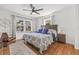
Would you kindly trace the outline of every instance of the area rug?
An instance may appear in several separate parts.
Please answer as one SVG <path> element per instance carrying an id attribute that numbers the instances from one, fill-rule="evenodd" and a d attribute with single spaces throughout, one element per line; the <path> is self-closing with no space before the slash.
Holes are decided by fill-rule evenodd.
<path id="1" fill-rule="evenodd" d="M 15 42 L 17 43 L 13 43 L 9 45 L 10 49 L 10 55 L 36 55 L 36 53 L 34 52 L 27 46 L 23 43 L 23 40 L 19 40 L 17 41 Z"/>

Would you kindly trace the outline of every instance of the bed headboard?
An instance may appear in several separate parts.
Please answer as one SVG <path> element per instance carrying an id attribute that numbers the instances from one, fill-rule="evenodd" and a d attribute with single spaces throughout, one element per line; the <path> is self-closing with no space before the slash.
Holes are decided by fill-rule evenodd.
<path id="1" fill-rule="evenodd" d="M 56 24 L 54 25 L 46 25 L 45 24 L 46 28 L 51 29 L 53 29 L 57 31 L 58 33 L 58 25 Z"/>

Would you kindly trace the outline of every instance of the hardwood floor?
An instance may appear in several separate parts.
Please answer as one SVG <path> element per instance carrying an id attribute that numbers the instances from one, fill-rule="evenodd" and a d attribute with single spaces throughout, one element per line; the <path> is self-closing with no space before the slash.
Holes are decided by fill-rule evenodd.
<path id="1" fill-rule="evenodd" d="M 68 44 L 56 43 L 54 44 L 52 44 L 45 53 L 45 54 L 52 55 L 52 54 L 55 55 L 70 55 L 75 54 L 75 50 L 73 45 Z"/>
<path id="2" fill-rule="evenodd" d="M 9 46 L 5 47 L 3 49 L 3 55 L 10 55 L 10 51 Z"/>
<path id="3" fill-rule="evenodd" d="M 10 55 L 10 51 L 9 46 L 5 47 L 0 48 L 0 55 Z M 10 40 L 11 41 L 7 43 L 8 45 L 12 43 L 15 43 L 16 42 L 15 38 L 9 38 Z M 13 39 L 13 40 L 12 41 L 12 39 Z M 2 45 L 3 47 L 3 44 Z"/>
<path id="4" fill-rule="evenodd" d="M 3 48 L 0 48 L 0 55 L 3 55 Z"/>
<path id="5" fill-rule="evenodd" d="M 75 50 L 73 45 L 60 43 L 58 42 L 55 43 L 50 45 L 46 51 L 43 51 L 43 54 L 46 55 L 74 55 L 75 54 Z M 26 45 L 31 48 L 34 52 L 38 54 L 38 50 L 36 49 L 34 49 L 36 48 L 28 44 Z"/>
<path id="6" fill-rule="evenodd" d="M 55 43 L 50 45 L 46 51 L 43 51 L 43 54 L 46 55 L 75 55 L 79 54 L 79 50 L 75 50 L 73 45 L 60 43 L 58 42 Z M 9 46 L 8 46 L 4 48 L 0 48 L 0 55 L 10 55 L 10 53 Z M 38 54 L 38 49 L 37 49 L 31 45 L 29 44 L 26 45 L 36 53 Z"/>

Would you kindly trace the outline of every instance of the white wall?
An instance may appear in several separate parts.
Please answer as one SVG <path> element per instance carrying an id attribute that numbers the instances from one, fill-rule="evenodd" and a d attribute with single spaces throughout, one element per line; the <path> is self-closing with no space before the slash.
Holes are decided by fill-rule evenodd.
<path id="1" fill-rule="evenodd" d="M 76 7 L 75 12 L 76 10 L 75 14 L 76 13 L 77 25 L 78 23 L 77 28 L 77 33 L 76 37 L 77 35 L 75 42 L 75 48 L 78 49 L 79 49 L 79 5 L 76 5 Z"/>
<path id="2" fill-rule="evenodd" d="M 10 37 L 12 33 L 11 30 L 12 23 L 10 22 L 12 22 L 11 17 L 11 13 L 1 8 L 0 9 L 0 34 L 3 32 L 7 32 Z"/>
<path id="3" fill-rule="evenodd" d="M 70 6 L 72 7 L 64 8 L 64 9 L 54 13 L 54 18 L 55 16 L 54 20 L 55 18 L 55 23 L 58 24 L 58 29 L 59 31 L 57 32 L 61 32 L 62 29 L 65 33 L 66 35 L 66 43 L 74 44 L 75 46 L 75 41 L 77 38 L 77 34 L 78 36 L 77 32 L 79 32 L 77 30 L 78 26 L 77 28 L 78 23 L 77 25 L 77 20 L 75 14 L 75 6 Z"/>
<path id="4" fill-rule="evenodd" d="M 41 25 L 44 25 L 44 21 L 42 17 L 38 18 L 37 17 L 38 23 L 35 25 L 37 25 L 37 29 L 40 28 Z"/>
<path id="5" fill-rule="evenodd" d="M 36 31 L 38 27 L 39 23 L 39 19 L 37 18 L 32 18 L 32 31 Z"/>

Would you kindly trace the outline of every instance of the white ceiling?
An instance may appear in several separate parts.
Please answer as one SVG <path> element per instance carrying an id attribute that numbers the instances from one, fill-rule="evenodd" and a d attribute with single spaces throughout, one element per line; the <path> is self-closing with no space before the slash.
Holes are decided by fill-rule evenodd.
<path id="1" fill-rule="evenodd" d="M 60 10 L 69 6 L 72 6 L 68 4 L 33 4 L 37 9 L 41 8 L 45 9 L 41 11 L 37 11 L 41 14 L 39 15 L 34 13 L 31 15 L 30 16 L 30 11 L 25 11 L 22 10 L 25 9 L 29 9 L 30 10 L 30 8 L 29 4 L 0 4 L 0 7 L 5 8 L 11 11 L 13 11 L 19 13 L 23 15 L 34 17 L 42 16 L 50 14 L 56 11 Z"/>

